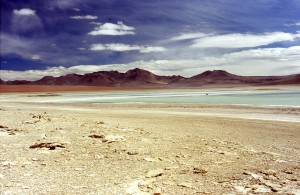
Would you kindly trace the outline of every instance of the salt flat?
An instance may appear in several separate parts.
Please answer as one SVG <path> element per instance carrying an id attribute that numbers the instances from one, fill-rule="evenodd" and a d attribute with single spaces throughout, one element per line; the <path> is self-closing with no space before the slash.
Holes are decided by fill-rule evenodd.
<path id="1" fill-rule="evenodd" d="M 275 107 L 231 105 L 176 104 L 124 103 L 120 104 L 56 103 L 44 103 L 33 101 L 37 97 L 30 97 L 34 94 L 19 94 L 10 94 L 10 99 L 0 100 L 0 137 L 1 141 L 0 176 L 1 192 L 17 194 L 62 194 L 66 193 L 95 194 L 152 194 L 156 193 L 169 194 L 225 194 L 260 193 L 299 194 L 300 190 L 299 176 L 300 148 L 300 110 L 296 107 Z"/>

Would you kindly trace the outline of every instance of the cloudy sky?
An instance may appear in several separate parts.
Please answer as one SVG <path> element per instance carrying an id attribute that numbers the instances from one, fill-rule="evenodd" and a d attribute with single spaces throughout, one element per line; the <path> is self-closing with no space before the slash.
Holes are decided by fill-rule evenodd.
<path id="1" fill-rule="evenodd" d="M 235 74 L 246 75 L 283 75 L 300 73 L 300 0 L 253 0 L 249 1 L 233 0 L 70 0 L 1 0 L 1 68 L 0 77 L 4 80 L 11 80 L 20 79 L 35 80 L 47 75 L 58 76 L 70 73 L 76 73 L 80 74 L 102 70 L 118 70 L 123 72 L 136 67 L 146 69 L 157 74 L 191 76 L 207 70 L 223 69 Z"/>

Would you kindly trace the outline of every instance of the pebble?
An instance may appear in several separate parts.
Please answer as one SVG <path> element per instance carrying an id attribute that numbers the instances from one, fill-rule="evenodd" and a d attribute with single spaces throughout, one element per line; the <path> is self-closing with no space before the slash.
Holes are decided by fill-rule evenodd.
<path id="1" fill-rule="evenodd" d="M 139 153 L 137 151 L 131 150 L 126 153 L 129 155 L 137 155 Z"/>
<path id="2" fill-rule="evenodd" d="M 178 186 L 183 187 L 189 188 L 193 188 L 193 185 L 191 183 L 185 182 L 181 182 L 183 183 L 179 183 Z"/>
<path id="3" fill-rule="evenodd" d="M 144 180 L 139 183 L 139 186 L 146 186 L 150 185 L 156 181 L 156 179 L 155 178 L 152 178 Z"/>
<path id="4" fill-rule="evenodd" d="M 36 158 L 32 158 L 32 161 L 38 161 L 38 159 Z"/>
<path id="5" fill-rule="evenodd" d="M 0 164 L 1 165 L 7 167 L 15 166 L 17 164 L 14 162 L 5 161 Z"/>
<path id="6" fill-rule="evenodd" d="M 154 169 L 156 170 L 151 170 L 147 172 L 146 177 L 148 178 L 152 177 L 156 177 L 161 176 L 164 172 L 164 170 L 162 169 Z"/>
<path id="7" fill-rule="evenodd" d="M 149 157 L 146 157 L 142 159 L 146 161 L 149 162 L 157 162 L 157 160 Z"/>
<path id="8" fill-rule="evenodd" d="M 136 180 L 131 183 L 128 188 L 127 188 L 125 193 L 128 194 L 132 195 L 133 194 L 139 194 L 141 192 L 139 188 L 139 183 L 143 180 L 138 179 L 140 180 Z"/>

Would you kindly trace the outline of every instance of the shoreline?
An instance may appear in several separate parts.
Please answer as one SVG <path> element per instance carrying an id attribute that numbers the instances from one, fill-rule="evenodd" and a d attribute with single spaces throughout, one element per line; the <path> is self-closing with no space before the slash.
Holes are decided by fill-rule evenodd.
<path id="1" fill-rule="evenodd" d="M 195 87 L 177 87 L 172 88 L 172 87 L 168 88 L 158 87 L 147 87 L 141 88 L 135 87 L 137 88 L 131 87 L 112 87 L 86 86 L 52 85 L 0 85 L 0 92 L 4 94 L 21 93 L 63 93 L 86 92 L 90 93 L 95 92 L 120 92 L 133 91 L 131 92 L 140 91 L 171 91 L 182 90 L 180 91 L 189 90 L 191 91 L 196 90 L 205 90 L 209 91 L 224 90 L 239 90 L 243 89 L 262 90 L 276 90 L 292 88 L 290 89 L 299 88 L 299 85 L 259 85 L 255 86 L 255 85 L 251 86 L 247 85 L 207 85 Z"/>

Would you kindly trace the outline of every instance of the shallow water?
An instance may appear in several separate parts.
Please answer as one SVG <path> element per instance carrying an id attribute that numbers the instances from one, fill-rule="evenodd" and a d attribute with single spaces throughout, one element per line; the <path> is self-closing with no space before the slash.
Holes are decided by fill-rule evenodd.
<path id="1" fill-rule="evenodd" d="M 269 106 L 287 106 L 300 107 L 300 92 L 291 91 L 289 92 L 260 92 L 246 91 L 206 92 L 163 92 L 135 92 L 113 93 L 99 93 L 77 94 L 64 94 L 58 97 L 47 97 L 47 100 L 40 99 L 40 102 L 70 103 L 177 103 L 200 104 L 214 104 L 237 105 L 246 105 Z"/>

